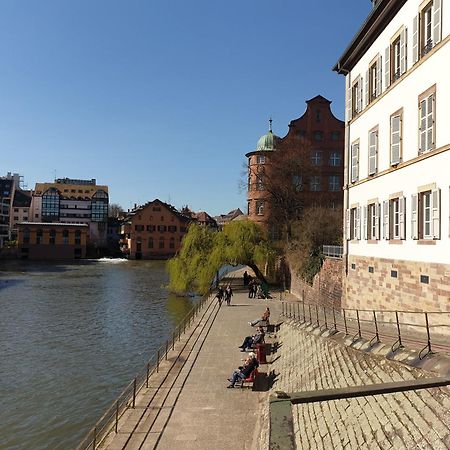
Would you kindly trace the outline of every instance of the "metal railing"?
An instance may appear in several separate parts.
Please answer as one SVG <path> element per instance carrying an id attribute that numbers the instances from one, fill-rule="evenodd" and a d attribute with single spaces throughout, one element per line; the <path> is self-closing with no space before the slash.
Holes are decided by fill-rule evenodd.
<path id="1" fill-rule="evenodd" d="M 323 255 L 328 257 L 339 258 L 341 259 L 343 255 L 343 246 L 331 245 L 323 245 L 323 247 L 322 251 Z"/>
<path id="2" fill-rule="evenodd" d="M 393 353 L 406 346 L 419 349 L 419 358 L 423 359 L 426 355 L 439 351 L 450 352 L 450 345 L 448 337 L 450 333 L 450 312 L 425 312 L 377 310 L 341 309 L 298 301 L 300 302 L 282 302 L 282 315 L 310 325 L 323 331 L 328 330 L 332 333 L 343 332 L 347 335 L 352 335 L 352 340 L 369 339 L 369 347 L 383 341 L 392 342 L 391 349 Z"/>

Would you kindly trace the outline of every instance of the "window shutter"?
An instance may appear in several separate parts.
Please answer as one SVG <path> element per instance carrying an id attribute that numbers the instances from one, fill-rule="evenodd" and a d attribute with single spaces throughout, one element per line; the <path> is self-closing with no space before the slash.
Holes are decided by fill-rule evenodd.
<path id="1" fill-rule="evenodd" d="M 432 133 L 432 146 L 434 147 L 436 144 L 436 128 L 435 124 L 436 110 L 436 96 L 434 93 L 432 96 L 431 109 L 433 126 Z"/>
<path id="2" fill-rule="evenodd" d="M 385 89 L 387 89 L 390 85 L 390 46 L 388 46 L 385 51 Z"/>
<path id="3" fill-rule="evenodd" d="M 388 240 L 390 239 L 389 234 L 389 201 L 383 201 L 383 235 L 384 239 Z"/>
<path id="4" fill-rule="evenodd" d="M 368 221 L 367 219 L 368 207 L 365 205 L 363 208 L 363 239 L 367 240 L 368 235 L 367 230 L 367 225 Z"/>
<path id="5" fill-rule="evenodd" d="M 433 45 L 435 45 L 441 41 L 441 0 L 434 0 L 433 5 Z"/>
<path id="6" fill-rule="evenodd" d="M 346 217 L 345 234 L 346 240 L 350 240 L 350 209 L 347 209 L 346 212 Z"/>
<path id="7" fill-rule="evenodd" d="M 418 61 L 419 57 L 419 16 L 415 16 L 413 19 L 413 37 L 412 58 L 412 63 L 414 64 Z"/>
<path id="8" fill-rule="evenodd" d="M 404 240 L 406 237 L 406 225 L 405 216 L 406 198 L 404 197 L 400 197 L 399 200 L 399 219 L 400 239 Z"/>
<path id="9" fill-rule="evenodd" d="M 362 104 L 363 96 L 363 80 L 361 76 L 359 77 L 358 86 L 359 91 L 358 106 L 358 112 L 361 112 L 363 108 L 363 102 Z"/>
<path id="10" fill-rule="evenodd" d="M 361 239 L 361 207 L 357 207 L 356 210 L 356 234 L 355 238 L 359 240 Z"/>
<path id="11" fill-rule="evenodd" d="M 380 239 L 380 212 L 381 206 L 379 203 L 375 205 L 375 239 L 378 240 Z"/>
<path id="12" fill-rule="evenodd" d="M 382 92 L 382 57 L 380 54 L 377 61 L 377 77 L 376 94 L 377 98 Z"/>
<path id="13" fill-rule="evenodd" d="M 404 74 L 406 72 L 407 68 L 407 55 L 406 51 L 407 35 L 407 29 L 405 28 L 401 31 L 400 38 L 400 74 Z"/>
<path id="14" fill-rule="evenodd" d="M 417 240 L 418 238 L 418 194 L 413 194 L 411 198 L 411 238 Z"/>
<path id="15" fill-rule="evenodd" d="M 346 108 L 347 110 L 347 121 L 349 122 L 352 118 L 352 89 L 351 84 L 350 86 L 347 90 Z M 350 83 L 350 76 L 347 76 L 349 81 Z"/>
<path id="16" fill-rule="evenodd" d="M 400 142 L 401 138 L 400 134 L 401 126 L 401 120 L 400 116 L 392 116 L 391 119 L 391 165 L 397 165 L 400 161 Z"/>
<path id="17" fill-rule="evenodd" d="M 433 239 L 440 239 L 440 189 L 435 189 L 437 190 L 432 190 L 431 200 L 432 204 L 431 203 L 432 213 L 432 233 Z"/>
<path id="18" fill-rule="evenodd" d="M 368 69 L 366 72 L 365 87 L 365 102 L 366 106 L 369 105 L 370 101 L 369 86 L 370 73 Z"/>

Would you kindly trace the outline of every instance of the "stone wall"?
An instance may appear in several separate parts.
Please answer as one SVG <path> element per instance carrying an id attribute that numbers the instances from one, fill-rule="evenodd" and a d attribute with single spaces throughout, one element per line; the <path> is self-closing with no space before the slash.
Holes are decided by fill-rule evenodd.
<path id="1" fill-rule="evenodd" d="M 341 308 L 342 286 L 342 276 L 343 264 L 341 259 L 329 258 L 325 258 L 321 271 L 314 277 L 312 286 L 307 283 L 291 270 L 291 286 L 290 290 L 292 294 L 308 303 L 316 303 L 327 306 Z"/>

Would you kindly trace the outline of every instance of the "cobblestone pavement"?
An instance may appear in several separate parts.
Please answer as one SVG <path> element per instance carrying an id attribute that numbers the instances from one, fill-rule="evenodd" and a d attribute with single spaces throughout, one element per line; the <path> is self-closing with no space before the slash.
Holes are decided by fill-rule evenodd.
<path id="1" fill-rule="evenodd" d="M 446 388 L 433 388 L 406 392 L 305 404 L 293 406 L 294 428 L 298 448 L 307 449 L 450 449 L 450 390 Z M 431 373 L 374 355 L 347 347 L 332 340 L 315 335 L 297 323 L 287 320 L 277 336 L 280 343 L 279 357 L 270 367 L 278 377 L 272 389 L 293 392 L 354 386 L 414 379 L 435 376 Z M 262 435 L 260 448 L 267 448 L 268 435 Z M 268 407 L 264 418 L 268 421 Z"/>

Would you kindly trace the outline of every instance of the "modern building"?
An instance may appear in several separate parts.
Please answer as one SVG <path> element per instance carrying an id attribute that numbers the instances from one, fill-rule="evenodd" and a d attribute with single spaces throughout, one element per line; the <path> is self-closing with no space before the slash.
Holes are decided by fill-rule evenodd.
<path id="1" fill-rule="evenodd" d="M 450 130 L 448 119 L 450 111 L 450 81 L 447 70 L 450 59 L 450 0 L 380 0 L 375 2 L 372 11 L 333 69 L 346 77 L 346 138 L 344 196 L 346 216 L 344 256 L 346 265 L 343 306 L 351 308 L 421 311 L 450 311 L 450 247 L 449 204 Z"/>
<path id="2" fill-rule="evenodd" d="M 290 122 L 288 133 L 282 138 L 273 134 L 271 120 L 269 132 L 259 139 L 255 150 L 246 154 L 248 161 L 248 186 L 247 190 L 248 216 L 251 220 L 260 224 L 267 229 L 271 221 L 271 215 L 270 204 L 282 185 L 288 183 L 290 192 L 297 192 L 304 208 L 318 204 L 335 208 L 342 207 L 344 132 L 344 122 L 336 118 L 331 111 L 331 102 L 319 94 L 306 102 L 307 108 L 301 117 Z M 280 168 L 275 169 L 275 165 L 283 164 L 290 165 L 289 157 L 302 169 L 294 174 L 282 174 L 285 180 L 273 179 L 276 177 L 280 178 Z M 281 162 L 284 156 L 286 161 Z"/>
<path id="3" fill-rule="evenodd" d="M 83 180 L 64 178 L 51 183 L 37 183 L 32 197 L 30 221 L 35 222 L 84 224 L 88 225 L 88 246 L 95 249 L 106 248 L 107 242 L 108 202 L 109 204 L 108 187 L 103 185 L 97 185 L 95 179 Z"/>
<path id="4" fill-rule="evenodd" d="M 87 224 L 57 223 L 22 222 L 17 224 L 18 232 L 18 257 L 22 259 L 78 259 L 86 257 L 87 235 L 89 228 Z"/>
<path id="5" fill-rule="evenodd" d="M 130 259 L 166 259 L 175 255 L 181 247 L 182 240 L 187 231 L 188 226 L 192 219 L 182 214 L 172 206 L 157 199 L 156 199 L 141 206 L 137 206 L 131 211 L 127 213 L 124 219 L 121 230 L 121 251 Z"/>

